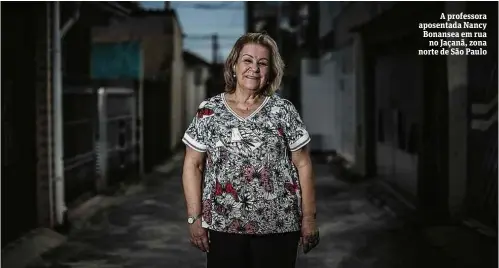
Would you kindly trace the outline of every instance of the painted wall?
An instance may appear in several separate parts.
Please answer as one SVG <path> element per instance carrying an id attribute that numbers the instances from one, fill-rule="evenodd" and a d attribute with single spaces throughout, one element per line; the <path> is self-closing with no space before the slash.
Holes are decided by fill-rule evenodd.
<path id="1" fill-rule="evenodd" d="M 170 127 L 171 134 L 170 139 L 170 149 L 173 149 L 180 144 L 182 135 L 185 130 L 183 127 L 184 107 L 183 88 L 184 64 L 182 55 L 183 49 L 183 44 L 182 29 L 174 16 L 170 14 L 154 14 L 144 17 L 132 18 L 114 23 L 106 27 L 98 27 L 93 29 L 93 42 L 115 42 L 133 40 L 141 40 L 142 44 L 144 61 L 144 78 L 154 80 L 169 76 L 171 83 L 170 98 L 165 100 L 165 105 L 169 105 L 171 114 Z"/>
<path id="2" fill-rule="evenodd" d="M 164 61 L 170 61 L 174 60 L 176 38 L 175 34 L 167 26 L 172 27 L 171 22 L 167 24 L 168 21 L 175 20 L 168 15 L 153 15 L 149 17 L 131 18 L 126 20 L 117 22 L 105 27 L 94 27 L 92 30 L 92 42 L 118 42 L 136 40 L 141 40 L 143 51 L 144 63 L 144 77 L 147 79 L 155 79 L 165 74 L 160 73 L 161 67 Z M 169 68 L 166 72 L 170 72 Z"/>
<path id="3" fill-rule="evenodd" d="M 311 62 L 307 59 L 303 59 L 301 75 L 302 79 L 302 116 L 312 137 L 312 145 L 314 150 L 319 151 L 331 151 L 335 150 L 352 163 L 355 162 L 355 127 L 356 115 L 355 106 L 356 99 L 353 69 L 353 56 L 351 46 L 342 50 L 325 54 L 320 61 L 320 73 L 317 75 L 308 75 L 306 66 Z"/>
<path id="4" fill-rule="evenodd" d="M 185 88 L 186 92 L 185 121 L 184 123 L 186 127 L 191 123 L 193 118 L 196 114 L 198 108 L 201 102 L 207 98 L 207 87 L 206 82 L 209 78 L 210 74 L 208 66 L 194 65 L 190 65 L 185 67 Z M 197 81 L 197 76 L 199 76 L 199 81 Z"/>
<path id="5" fill-rule="evenodd" d="M 184 89 L 183 83 L 184 77 L 183 45 L 182 29 L 180 28 L 180 24 L 175 20 L 173 27 L 173 59 L 171 65 L 171 103 L 171 110 L 172 114 L 171 127 L 171 150 L 181 144 L 181 139 L 185 130 L 184 127 L 184 102 L 182 90 Z"/>

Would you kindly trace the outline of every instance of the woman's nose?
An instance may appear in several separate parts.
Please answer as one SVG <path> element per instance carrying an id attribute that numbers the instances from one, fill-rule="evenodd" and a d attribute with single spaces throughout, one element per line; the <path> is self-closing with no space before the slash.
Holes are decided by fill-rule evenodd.
<path id="1" fill-rule="evenodd" d="M 251 69 L 255 71 L 255 72 L 259 72 L 260 70 L 260 69 L 258 65 L 259 64 L 252 63 L 251 65 Z"/>

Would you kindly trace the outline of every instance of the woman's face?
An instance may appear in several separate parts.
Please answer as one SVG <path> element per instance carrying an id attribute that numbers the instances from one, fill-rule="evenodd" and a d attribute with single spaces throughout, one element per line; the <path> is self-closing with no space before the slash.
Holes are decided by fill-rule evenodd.
<path id="1" fill-rule="evenodd" d="M 254 91 L 260 91 L 268 82 L 270 70 L 270 54 L 268 49 L 264 46 L 257 44 L 246 44 L 242 49 L 239 55 L 238 61 L 236 62 L 235 71 L 237 78 L 237 85 L 243 88 Z"/>

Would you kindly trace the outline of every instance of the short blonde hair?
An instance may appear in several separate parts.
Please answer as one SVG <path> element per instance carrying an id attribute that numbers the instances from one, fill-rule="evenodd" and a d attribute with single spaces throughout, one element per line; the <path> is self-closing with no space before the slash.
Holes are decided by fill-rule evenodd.
<path id="1" fill-rule="evenodd" d="M 229 93 L 234 92 L 237 84 L 237 77 L 234 77 L 233 67 L 235 66 L 241 51 L 246 44 L 258 44 L 266 47 L 269 51 L 271 68 L 267 86 L 262 90 L 264 94 L 271 95 L 279 89 L 283 76 L 285 65 L 279 53 L 277 44 L 267 33 L 246 33 L 237 40 L 225 62 L 224 69 L 225 91 Z"/>

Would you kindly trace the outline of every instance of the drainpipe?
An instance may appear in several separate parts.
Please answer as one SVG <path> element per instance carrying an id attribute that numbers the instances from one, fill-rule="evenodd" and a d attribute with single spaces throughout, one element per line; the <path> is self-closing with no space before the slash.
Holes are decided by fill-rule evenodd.
<path id="1" fill-rule="evenodd" d="M 63 123 L 63 97 L 62 74 L 61 53 L 62 39 L 64 35 L 79 18 L 79 5 L 74 16 L 66 23 L 62 29 L 60 27 L 60 2 L 58 1 L 53 2 L 54 7 L 53 22 L 53 63 L 52 67 L 53 91 L 53 103 L 54 101 L 53 112 L 54 142 L 54 163 L 55 203 L 56 223 L 60 225 L 64 224 L 64 217 L 67 210 L 64 194 L 64 158 Z"/>

